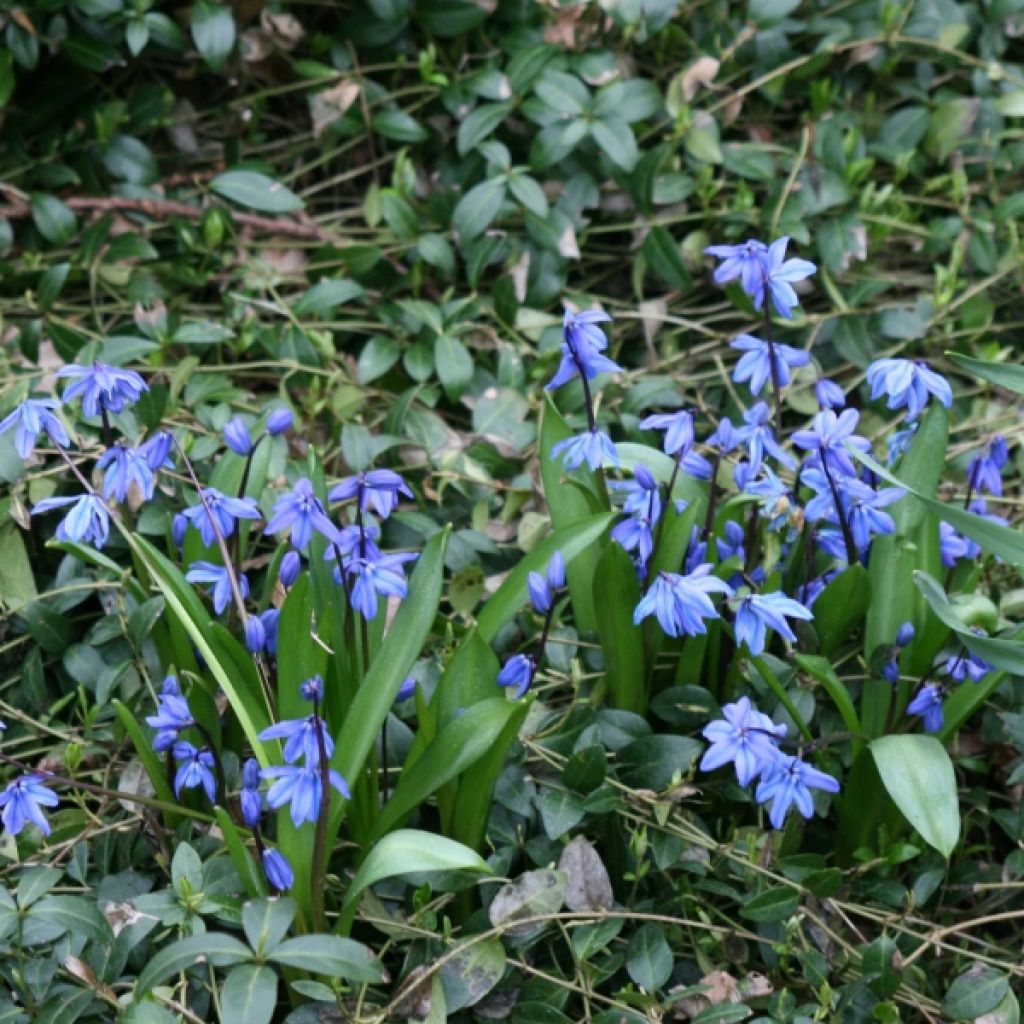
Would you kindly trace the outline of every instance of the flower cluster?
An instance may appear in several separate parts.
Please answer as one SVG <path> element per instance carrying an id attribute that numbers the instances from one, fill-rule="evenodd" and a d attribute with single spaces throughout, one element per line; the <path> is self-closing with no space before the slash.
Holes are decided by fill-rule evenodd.
<path id="1" fill-rule="evenodd" d="M 710 744 L 700 763 L 700 770 L 712 771 L 729 763 L 733 763 L 738 783 L 744 787 L 760 777 L 755 793 L 757 803 L 769 804 L 769 818 L 774 828 L 781 828 L 791 808 L 795 807 L 804 818 L 810 818 L 814 812 L 812 788 L 835 794 L 840 790 L 838 780 L 801 759 L 798 755 L 787 755 L 778 748 L 788 731 L 784 725 L 777 725 L 767 716 L 756 709 L 746 696 L 722 708 L 723 717 L 708 724 L 702 732 Z"/>

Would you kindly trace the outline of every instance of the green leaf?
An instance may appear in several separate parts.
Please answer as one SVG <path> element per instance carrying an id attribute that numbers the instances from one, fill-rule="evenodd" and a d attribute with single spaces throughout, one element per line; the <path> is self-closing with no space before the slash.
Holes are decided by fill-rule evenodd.
<path id="1" fill-rule="evenodd" d="M 220 1024 L 269 1024 L 273 1017 L 277 1003 L 278 977 L 269 966 L 244 964 L 231 969 L 225 980 L 220 997 Z"/>
<path id="2" fill-rule="evenodd" d="M 15 610 L 24 605 L 36 600 L 38 596 L 32 566 L 29 560 L 22 533 L 13 522 L 5 522 L 0 528 L 0 605 L 10 610 Z"/>
<path id="3" fill-rule="evenodd" d="M 1015 90 L 999 97 L 996 101 L 996 106 L 1000 113 L 1005 116 L 1018 117 L 1024 117 L 1024 90 Z"/>
<path id="4" fill-rule="evenodd" d="M 608 544 L 598 561 L 594 577 L 595 592 L 594 599 L 597 626 L 605 661 L 605 677 L 614 707 L 643 714 L 647 704 L 645 655 L 642 629 L 633 623 L 633 612 L 640 599 L 640 588 L 632 558 L 620 544 L 613 542 Z"/>
<path id="5" fill-rule="evenodd" d="M 443 333 L 436 336 L 434 350 L 435 368 L 447 395 L 455 400 L 463 393 L 472 381 L 475 362 L 464 344 L 454 335 Z"/>
<path id="6" fill-rule="evenodd" d="M 267 896 L 269 889 L 264 872 L 242 839 L 238 829 L 230 815 L 222 807 L 216 807 L 214 811 L 216 820 L 223 836 L 224 844 L 246 891 L 247 895 L 254 899 Z"/>
<path id="7" fill-rule="evenodd" d="M 78 228 L 77 219 L 73 211 L 56 196 L 44 194 L 33 194 L 30 205 L 34 224 L 43 238 L 55 245 L 66 245 L 75 235 Z"/>
<path id="8" fill-rule="evenodd" d="M 960 832 L 960 818 L 955 777 L 952 763 L 947 752 L 940 742 L 932 736 L 909 734 L 881 736 L 870 743 L 870 749 L 884 786 L 898 808 L 926 842 L 948 858 L 958 843 Z"/>
<path id="9" fill-rule="evenodd" d="M 692 280 L 683 260 L 680 247 L 667 228 L 660 226 L 651 229 L 644 241 L 642 250 L 649 267 L 662 281 L 675 290 L 688 291 L 692 286 Z"/>
<path id="10" fill-rule="evenodd" d="M 740 916 L 759 923 L 782 921 L 796 912 L 800 903 L 800 892 L 793 888 L 782 886 L 766 890 L 740 906 Z"/>
<path id="11" fill-rule="evenodd" d="M 397 109 L 380 111 L 371 118 L 371 126 L 373 131 L 386 138 L 397 142 L 415 143 L 423 141 L 429 136 L 427 130 L 408 113 Z"/>
<path id="12" fill-rule="evenodd" d="M 584 113 L 585 107 L 589 104 L 590 96 L 586 87 L 578 78 L 565 72 L 551 69 L 544 72 L 534 85 L 534 92 L 550 109 L 560 114 L 575 118 Z"/>
<path id="13" fill-rule="evenodd" d="M 0 109 L 6 106 L 13 94 L 16 84 L 16 77 L 14 71 L 14 63 L 13 52 L 5 47 L 0 53 Z"/>
<path id="14" fill-rule="evenodd" d="M 216 967 L 230 966 L 249 960 L 253 954 L 248 946 L 231 935 L 213 932 L 190 936 L 176 941 L 162 948 L 149 959 L 136 981 L 134 992 L 135 999 L 139 999 L 166 979 L 192 966 L 204 962 Z"/>
<path id="15" fill-rule="evenodd" d="M 478 184 L 469 190 L 460 200 L 454 210 L 452 223 L 463 245 L 482 234 L 498 215 L 505 198 L 506 190 L 506 177 L 496 176 Z"/>
<path id="16" fill-rule="evenodd" d="M 526 557 L 520 560 L 498 589 L 487 601 L 477 617 L 477 629 L 483 640 L 490 642 L 504 625 L 513 619 L 527 601 L 527 579 L 530 571 L 544 572 L 555 551 L 560 551 L 570 571 L 575 559 L 589 556 L 594 550 L 598 540 L 616 518 L 610 513 L 582 518 L 557 530 L 534 547 Z"/>
<path id="17" fill-rule="evenodd" d="M 294 303 L 293 310 L 299 316 L 329 312 L 338 306 L 365 295 L 363 287 L 353 280 L 323 278 L 310 288 Z"/>
<path id="18" fill-rule="evenodd" d="M 810 674 L 825 689 L 843 720 L 845 727 L 853 736 L 853 748 L 855 755 L 864 742 L 859 738 L 862 731 L 861 723 L 848 689 L 835 672 L 828 658 L 797 653 L 794 658 L 799 667 Z M 814 608 L 817 613 L 817 600 Z"/>
<path id="19" fill-rule="evenodd" d="M 548 216 L 549 209 L 546 195 L 541 187 L 534 178 L 522 173 L 513 173 L 508 180 L 509 188 L 516 200 L 532 213 L 539 217 L 544 218 Z"/>
<path id="20" fill-rule="evenodd" d="M 660 927 L 652 922 L 641 926 L 634 934 L 629 944 L 626 965 L 629 976 L 636 984 L 649 993 L 654 993 L 668 981 L 673 969 L 673 959 L 670 947 Z"/>
<path id="21" fill-rule="evenodd" d="M 198 0 L 192 7 L 191 24 L 191 33 L 197 49 L 206 62 L 215 70 L 220 68 L 234 47 L 236 35 L 236 30 L 231 11 L 228 7 L 205 0 Z"/>
<path id="22" fill-rule="evenodd" d="M 442 728 L 435 739 L 417 759 L 413 768 L 402 773 L 398 786 L 382 810 L 369 837 L 369 842 L 374 842 L 400 822 L 448 782 L 464 772 L 484 756 L 496 741 L 515 712 L 517 705 L 498 697 L 467 707 L 464 712 Z"/>
<path id="23" fill-rule="evenodd" d="M 617 752 L 621 780 L 634 789 L 641 788 L 659 791 L 668 787 L 677 773 L 684 776 L 703 749 L 703 742 L 692 737 L 671 735 L 647 735 L 630 743 Z"/>
<path id="24" fill-rule="evenodd" d="M 349 885 L 339 920 L 339 931 L 346 932 L 351 928 L 362 891 L 383 879 L 432 872 L 471 871 L 483 874 L 491 874 L 491 870 L 478 854 L 461 844 L 440 836 L 417 830 L 404 829 L 389 833 L 372 848 Z"/>
<path id="25" fill-rule="evenodd" d="M 219 195 L 235 203 L 266 213 L 284 213 L 304 208 L 304 202 L 284 185 L 258 172 L 243 170 L 226 171 L 210 181 L 210 188 Z"/>
<path id="26" fill-rule="evenodd" d="M 447 1014 L 478 1004 L 501 980 L 506 967 L 506 954 L 500 938 L 495 936 L 481 941 L 474 937 L 447 953 L 440 974 Z"/>
<path id="27" fill-rule="evenodd" d="M 293 901 L 285 897 L 259 899 L 246 903 L 242 909 L 242 925 L 246 938 L 253 950 L 260 955 L 276 948 L 285 937 L 296 915 L 296 907 Z"/>
<path id="28" fill-rule="evenodd" d="M 632 129 L 623 118 L 607 115 L 604 119 L 594 121 L 590 127 L 591 135 L 600 148 L 611 161 L 622 170 L 629 171 L 634 167 L 639 157 L 636 141 Z"/>
<path id="29" fill-rule="evenodd" d="M 946 355 L 950 360 L 969 372 L 998 386 L 1024 396 L 1024 366 L 986 361 L 970 357 L 947 350 Z"/>
<path id="30" fill-rule="evenodd" d="M 976 963 L 955 980 L 948 991 L 942 1005 L 942 1013 L 952 1020 L 959 1021 L 975 1020 L 996 1009 L 1009 991 L 1009 979 L 993 967 L 982 963 Z"/>
<path id="31" fill-rule="evenodd" d="M 387 978 L 386 972 L 377 957 L 364 945 L 351 939 L 335 935 L 315 934 L 287 939 L 268 954 L 268 959 L 281 965 L 320 974 L 335 976 L 357 983 L 379 983 Z"/>
<path id="32" fill-rule="evenodd" d="M 32 905 L 26 917 L 37 923 L 44 922 L 49 925 L 62 928 L 73 935 L 82 935 L 104 946 L 110 945 L 113 938 L 110 926 L 96 905 L 76 896 L 68 895 L 52 895 Z"/>
<path id="33" fill-rule="evenodd" d="M 354 782 L 359 778 L 371 749 L 385 722 L 400 688 L 420 654 L 437 612 L 441 596 L 443 561 L 449 533 L 445 530 L 435 534 L 427 543 L 408 582 L 408 592 L 351 705 L 336 743 L 332 766 L 347 780 Z M 328 837 L 336 836 L 344 813 L 344 801 L 335 796 L 332 800 Z"/>
<path id="34" fill-rule="evenodd" d="M 912 622 L 919 635 L 916 649 L 907 656 L 917 659 L 924 650 L 929 662 L 936 649 L 926 640 L 926 631 L 934 633 L 926 605 L 914 585 L 913 573 L 922 569 L 937 571 L 938 545 L 927 540 L 937 540 L 937 523 L 925 520 L 925 509 L 905 495 L 901 500 L 890 507 L 895 526 L 895 533 L 876 537 L 872 545 L 868 569 L 871 595 L 865 626 L 864 655 L 868 662 L 879 645 L 892 643 L 899 627 L 904 621 Z M 899 479 L 893 482 L 909 491 L 930 496 L 935 493 L 943 470 L 948 437 L 948 419 L 944 409 L 936 403 L 924 416 L 912 443 L 899 464 Z M 884 679 L 870 679 L 865 682 L 861 716 L 864 730 L 869 736 L 879 736 L 884 730 L 893 694 L 893 685 Z M 928 665 L 907 665 L 909 669 L 924 672 Z"/>
<path id="35" fill-rule="evenodd" d="M 140 139 L 127 135 L 121 134 L 113 137 L 107 145 L 103 158 L 104 165 L 111 175 L 123 181 L 136 185 L 148 185 L 157 179 L 159 171 L 156 160 L 148 147 Z"/>
<path id="36" fill-rule="evenodd" d="M 507 102 L 484 104 L 474 109 L 460 124 L 457 136 L 457 149 L 460 156 L 464 156 L 491 135 L 514 108 L 515 103 Z"/>
<path id="37" fill-rule="evenodd" d="M 870 456 L 851 449 L 851 455 L 867 466 L 879 477 L 894 485 L 904 487 L 927 509 L 981 546 L 985 550 L 1013 566 L 1024 567 L 1024 533 L 992 522 L 982 517 L 964 510 L 955 505 L 938 501 L 910 486 L 896 477 Z"/>
<path id="38" fill-rule="evenodd" d="M 814 624 L 822 653 L 830 655 L 850 641 L 853 634 L 864 618 L 871 602 L 871 581 L 867 570 L 859 563 L 848 567 L 830 581 L 814 603 Z"/>

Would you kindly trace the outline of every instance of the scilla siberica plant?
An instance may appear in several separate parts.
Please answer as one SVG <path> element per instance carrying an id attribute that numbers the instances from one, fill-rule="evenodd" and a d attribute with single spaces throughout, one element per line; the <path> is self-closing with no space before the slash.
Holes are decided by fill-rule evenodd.
<path id="1" fill-rule="evenodd" d="M 645 714 L 652 697 L 698 681 L 710 713 L 699 771 L 718 774 L 728 764 L 776 829 L 813 813 L 880 740 L 906 741 L 915 729 L 948 737 L 994 688 L 1008 659 L 994 619 L 945 596 L 988 549 L 1012 562 L 1010 533 L 984 502 L 1000 495 L 1008 442 L 998 436 L 986 440 L 966 466 L 966 497 L 955 515 L 932 499 L 942 467 L 952 387 L 923 359 L 882 358 L 867 368 L 865 388 L 850 395 L 812 364 L 812 350 L 778 340 L 800 306 L 796 286 L 815 274 L 813 263 L 786 257 L 786 239 L 710 247 L 716 282 L 739 289 L 764 323 L 736 335 L 733 381 L 750 391 L 729 405 L 647 411 L 615 442 L 600 407 L 602 381 L 623 370 L 610 356 L 606 311 L 564 311 L 560 362 L 546 390 L 580 395 L 584 429 L 575 433 L 548 398 L 541 431 L 542 475 L 555 529 L 491 595 L 428 695 L 414 675 L 440 604 L 446 530 L 434 534 L 421 552 L 388 549 L 389 520 L 416 492 L 397 470 L 366 464 L 330 482 L 315 452 L 300 466 L 286 463 L 293 416 L 286 408 L 224 421 L 218 457 L 192 460 L 195 439 L 178 426 L 139 436 L 132 409 L 149 388 L 141 374 L 95 361 L 63 369 L 64 395 L 28 397 L 0 422 L 24 459 L 56 455 L 65 464 L 67 489 L 36 502 L 33 516 L 59 514 L 53 541 L 84 561 L 109 571 L 108 550 L 133 562 L 138 596 L 157 591 L 170 612 L 153 636 L 165 676 L 142 731 L 131 707 L 118 706 L 120 721 L 151 773 L 157 809 L 212 807 L 230 853 L 252 893 L 293 889 L 307 928 L 323 928 L 331 899 L 344 929 L 351 923 L 360 889 L 332 891 L 327 879 L 351 867 L 356 879 L 428 795 L 448 786 L 439 808 L 439 837 L 422 833 L 440 864 L 484 870 L 477 856 L 500 758 L 463 786 L 486 752 L 508 749 L 543 681 L 546 650 L 560 616 L 599 642 L 601 669 L 590 699 Z M 32 823 L 45 833 L 62 779 L 24 767 L 0 795 L 4 826 L 15 835 Z M 394 701 L 412 702 L 423 731 L 395 779 L 388 739 Z M 528 601 L 530 641 L 499 665 L 490 647 Z M 906 417 L 886 443 L 890 468 L 877 463 L 861 417 Z M 163 551 L 134 529 L 134 515 L 147 502 L 165 510 L 167 545 Z M 820 409 L 786 431 L 784 391 L 807 384 Z M 854 833 L 867 843 L 885 796 L 865 786 Z M 462 704 L 480 664 L 490 668 L 493 691 Z M 267 488 L 270 449 L 286 468 L 287 486 Z M 864 672 L 841 677 L 834 665 L 854 655 L 862 642 Z M 350 843 L 335 843 L 344 823 Z"/>

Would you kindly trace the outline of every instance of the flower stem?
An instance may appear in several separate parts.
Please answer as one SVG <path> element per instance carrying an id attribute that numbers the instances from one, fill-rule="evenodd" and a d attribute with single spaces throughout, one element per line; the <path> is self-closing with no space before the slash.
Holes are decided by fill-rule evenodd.
<path id="1" fill-rule="evenodd" d="M 827 450 L 821 449 L 821 463 L 824 475 L 829 486 L 836 509 L 837 516 L 845 543 L 848 564 L 852 566 L 857 563 L 857 551 L 855 542 L 841 502 L 841 497 L 836 482 L 828 467 Z"/>
<path id="2" fill-rule="evenodd" d="M 326 862 L 327 828 L 330 806 L 330 771 L 323 731 L 324 725 L 319 713 L 319 699 L 314 696 L 313 705 L 321 787 L 320 802 L 316 823 L 312 865 L 311 887 L 313 922 L 315 929 L 320 932 L 325 931 L 324 908 L 323 896 L 326 882 L 325 874 Z"/>

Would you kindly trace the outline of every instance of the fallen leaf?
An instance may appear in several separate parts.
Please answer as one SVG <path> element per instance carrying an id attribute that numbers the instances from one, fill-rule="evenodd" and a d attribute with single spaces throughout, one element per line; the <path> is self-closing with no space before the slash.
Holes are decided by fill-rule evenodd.
<path id="1" fill-rule="evenodd" d="M 314 137 L 319 138 L 327 128 L 339 120 L 355 102 L 361 90 L 358 83 L 343 80 L 333 87 L 309 95 L 309 105 Z"/>
<path id="2" fill-rule="evenodd" d="M 565 903 L 571 911 L 590 911 L 611 909 L 614 899 L 609 874 L 597 852 L 586 838 L 578 836 L 565 847 L 559 861 L 559 870 L 567 875 Z"/>

